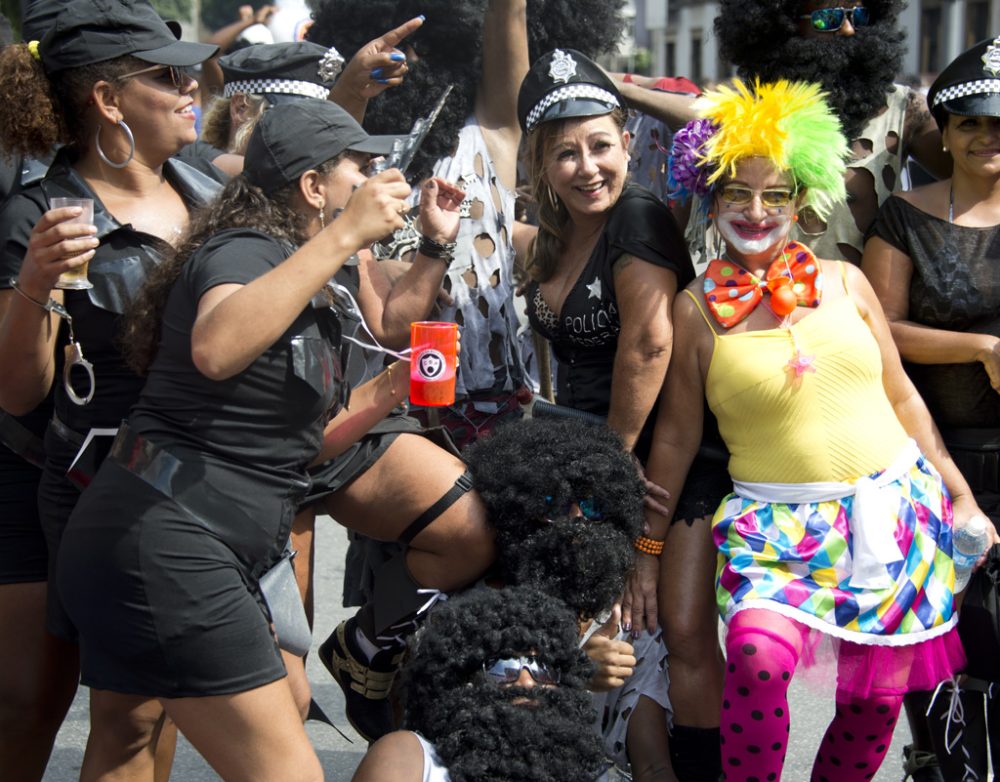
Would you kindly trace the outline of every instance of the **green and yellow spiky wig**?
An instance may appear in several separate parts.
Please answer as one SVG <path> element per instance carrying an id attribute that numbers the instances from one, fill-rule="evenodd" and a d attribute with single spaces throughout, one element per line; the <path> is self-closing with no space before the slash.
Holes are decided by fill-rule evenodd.
<path id="1" fill-rule="evenodd" d="M 752 89 L 736 78 L 732 83 L 704 93 L 693 106 L 699 118 L 678 132 L 671 158 L 671 171 L 679 185 L 691 178 L 692 153 L 702 182 L 689 184 L 686 189 L 696 192 L 711 188 L 724 175 L 733 176 L 738 161 L 750 157 L 766 157 L 779 169 L 790 172 L 798 187 L 807 189 L 807 202 L 821 217 L 826 215 L 834 204 L 845 199 L 844 173 L 848 147 L 838 119 L 825 100 L 819 85 L 783 80 L 772 83 L 755 82 Z"/>

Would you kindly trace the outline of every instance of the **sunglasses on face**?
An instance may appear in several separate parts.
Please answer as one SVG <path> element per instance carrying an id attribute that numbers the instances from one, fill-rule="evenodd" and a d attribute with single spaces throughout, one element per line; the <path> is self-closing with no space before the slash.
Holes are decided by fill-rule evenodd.
<path id="1" fill-rule="evenodd" d="M 862 6 L 850 7 L 827 8 L 815 10 L 808 14 L 801 15 L 800 19 L 809 19 L 813 29 L 819 32 L 835 32 L 840 31 L 849 13 L 852 26 L 856 28 L 867 26 L 870 21 L 869 10 Z"/>
<path id="2" fill-rule="evenodd" d="M 524 656 L 512 658 L 503 658 L 483 663 L 483 670 L 487 680 L 498 685 L 510 685 L 516 683 L 520 676 L 521 671 L 526 669 L 537 684 L 544 685 L 557 685 L 560 679 L 559 672 L 553 669 L 533 656 Z"/>
<path id="3" fill-rule="evenodd" d="M 761 203 L 765 209 L 776 209 L 785 207 L 793 201 L 796 195 L 795 190 L 784 188 L 773 188 L 757 191 L 742 185 L 734 184 L 727 184 L 720 189 L 720 198 L 728 206 L 745 206 L 751 203 L 755 195 L 759 194 Z"/>
<path id="4" fill-rule="evenodd" d="M 571 500 L 558 507 L 554 505 L 554 497 L 546 496 L 546 501 L 550 508 L 545 520 L 550 523 L 575 517 L 573 506 L 578 507 L 583 518 L 593 521 L 603 520 L 604 516 L 597 500 L 593 498 Z"/>
<path id="5" fill-rule="evenodd" d="M 160 72 L 161 73 L 153 78 L 165 84 L 171 84 L 175 89 L 180 90 L 188 84 L 193 78 L 186 70 L 177 66 L 165 65 L 156 65 L 150 67 L 127 73 L 117 78 L 120 81 L 143 75 Z"/>

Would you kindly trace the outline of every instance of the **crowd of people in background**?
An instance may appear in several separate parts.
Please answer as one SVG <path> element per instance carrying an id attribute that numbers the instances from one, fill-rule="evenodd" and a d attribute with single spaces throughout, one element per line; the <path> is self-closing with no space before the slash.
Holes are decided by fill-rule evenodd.
<path id="1" fill-rule="evenodd" d="M 898 749 L 914 782 L 973 782 L 1000 768 L 1000 697 L 980 659 L 1000 658 L 1000 620 L 972 632 L 960 621 L 965 595 L 1000 597 L 1000 37 L 983 39 L 948 64 L 925 90 L 900 83 L 907 34 L 898 26 L 902 0 L 721 0 L 713 32 L 737 77 L 717 84 L 605 71 L 598 62 L 616 48 L 625 23 L 620 0 L 321 0 L 278 41 L 270 31 L 281 5 L 242 6 L 233 22 L 195 43 L 144 0 L 25 0 L 0 60 L 0 140 L 0 780 L 43 780 L 57 733 L 81 684 L 89 689 L 90 729 L 80 780 L 162 782 L 170 776 L 179 731 L 224 780 L 320 781 L 324 772 L 303 725 L 316 712 L 304 658 L 313 652 L 344 694 L 344 718 L 369 745 L 354 780 L 745 782 L 778 781 L 798 734 L 787 696 L 797 670 L 828 666 L 836 710 L 815 754 L 812 782 L 863 782 L 878 773 L 903 713 L 913 742 Z M 453 404 L 410 404 L 410 323 L 456 322 L 460 353 Z M 336 628 L 313 628 L 315 527 L 328 522 L 349 531 L 342 603 L 358 610 Z"/>

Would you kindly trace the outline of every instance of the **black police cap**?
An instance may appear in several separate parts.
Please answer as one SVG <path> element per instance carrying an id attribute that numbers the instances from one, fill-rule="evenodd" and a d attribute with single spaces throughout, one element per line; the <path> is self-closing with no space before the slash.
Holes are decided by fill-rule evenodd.
<path id="1" fill-rule="evenodd" d="M 932 84 L 927 97 L 928 105 L 940 129 L 944 128 L 948 115 L 1000 117 L 1000 36 L 977 43 L 954 59 L 939 75 Z"/>
<path id="2" fill-rule="evenodd" d="M 228 97 L 241 93 L 262 95 L 273 103 L 280 103 L 285 96 L 296 98 L 326 98 L 330 88 L 343 67 L 344 59 L 334 48 L 327 48 L 311 41 L 251 45 L 221 57 L 219 63 L 223 73 L 224 83 L 223 96 Z"/>
<path id="3" fill-rule="evenodd" d="M 348 150 L 378 155 L 389 155 L 397 136 L 370 136 L 349 113 L 333 102 L 316 100 L 298 100 L 274 106 L 262 115 L 251 136 L 245 153 L 243 174 L 249 182 L 270 193 L 296 180 L 304 173 Z"/>
<path id="4" fill-rule="evenodd" d="M 42 63 L 47 73 L 103 62 L 127 55 L 155 64 L 189 67 L 200 63 L 216 54 L 218 46 L 180 41 L 174 32 L 145 0 L 72 0 L 63 4 L 48 31 L 41 40 L 39 50 Z"/>
<path id="5" fill-rule="evenodd" d="M 553 120 L 577 117 L 597 116 L 609 113 L 623 104 L 622 99 L 614 83 L 599 66 L 580 52 L 572 49 L 557 49 L 540 57 L 531 67 L 520 87 L 517 106 L 519 122 L 523 131 L 529 132 L 539 124 Z"/>

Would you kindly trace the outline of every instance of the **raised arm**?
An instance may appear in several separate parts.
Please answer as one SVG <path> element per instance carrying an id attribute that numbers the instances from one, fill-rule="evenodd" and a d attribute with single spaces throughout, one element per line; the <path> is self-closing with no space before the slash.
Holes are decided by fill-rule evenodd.
<path id="1" fill-rule="evenodd" d="M 517 115 L 517 97 L 520 85 L 529 68 L 526 15 L 526 0 L 490 0 L 484 23 L 482 72 L 476 98 L 475 114 L 502 184 L 512 191 L 516 187 L 517 173 L 517 153 L 521 135 Z"/>
<path id="2" fill-rule="evenodd" d="M 625 82 L 615 74 L 616 85 L 630 107 L 656 118 L 668 125 L 671 129 L 676 131 L 695 117 L 692 106 L 696 97 L 688 93 L 679 93 L 650 89 L 633 82 Z"/>
<path id="3" fill-rule="evenodd" d="M 391 169 L 372 178 L 353 194 L 343 213 L 282 263 L 257 279 L 245 285 L 225 284 L 210 289 L 201 297 L 192 333 L 192 355 L 195 366 L 207 377 L 218 380 L 229 378 L 246 368 L 282 335 L 315 295 L 351 255 L 402 226 L 401 209 L 410 190 L 399 170 Z"/>
<path id="4" fill-rule="evenodd" d="M 380 343 L 395 350 L 408 345 L 410 322 L 426 319 L 440 293 L 444 275 L 451 262 L 446 258 L 436 258 L 418 250 L 404 274 L 394 281 L 389 279 L 381 265 L 370 253 L 361 253 L 359 304 L 366 321 Z M 453 242 L 457 235 L 460 217 L 460 207 L 465 195 L 463 191 L 439 178 L 432 178 L 423 184 L 420 203 L 420 230 L 422 235 L 439 245 Z"/>
<path id="5" fill-rule="evenodd" d="M 900 356 L 907 361 L 920 364 L 967 363 L 979 362 L 984 364 L 994 389 L 1000 390 L 1000 339 L 993 335 L 954 331 L 924 326 L 908 320 L 909 294 L 913 265 L 910 257 L 878 236 L 874 236 L 866 242 L 862 263 L 862 269 L 881 305 Z"/>
<path id="6" fill-rule="evenodd" d="M 931 174 L 939 179 L 944 179 L 951 176 L 953 164 L 950 154 L 943 150 L 941 133 L 927 106 L 925 95 L 911 89 L 909 93 L 904 124 L 903 155 L 913 157 Z"/>

